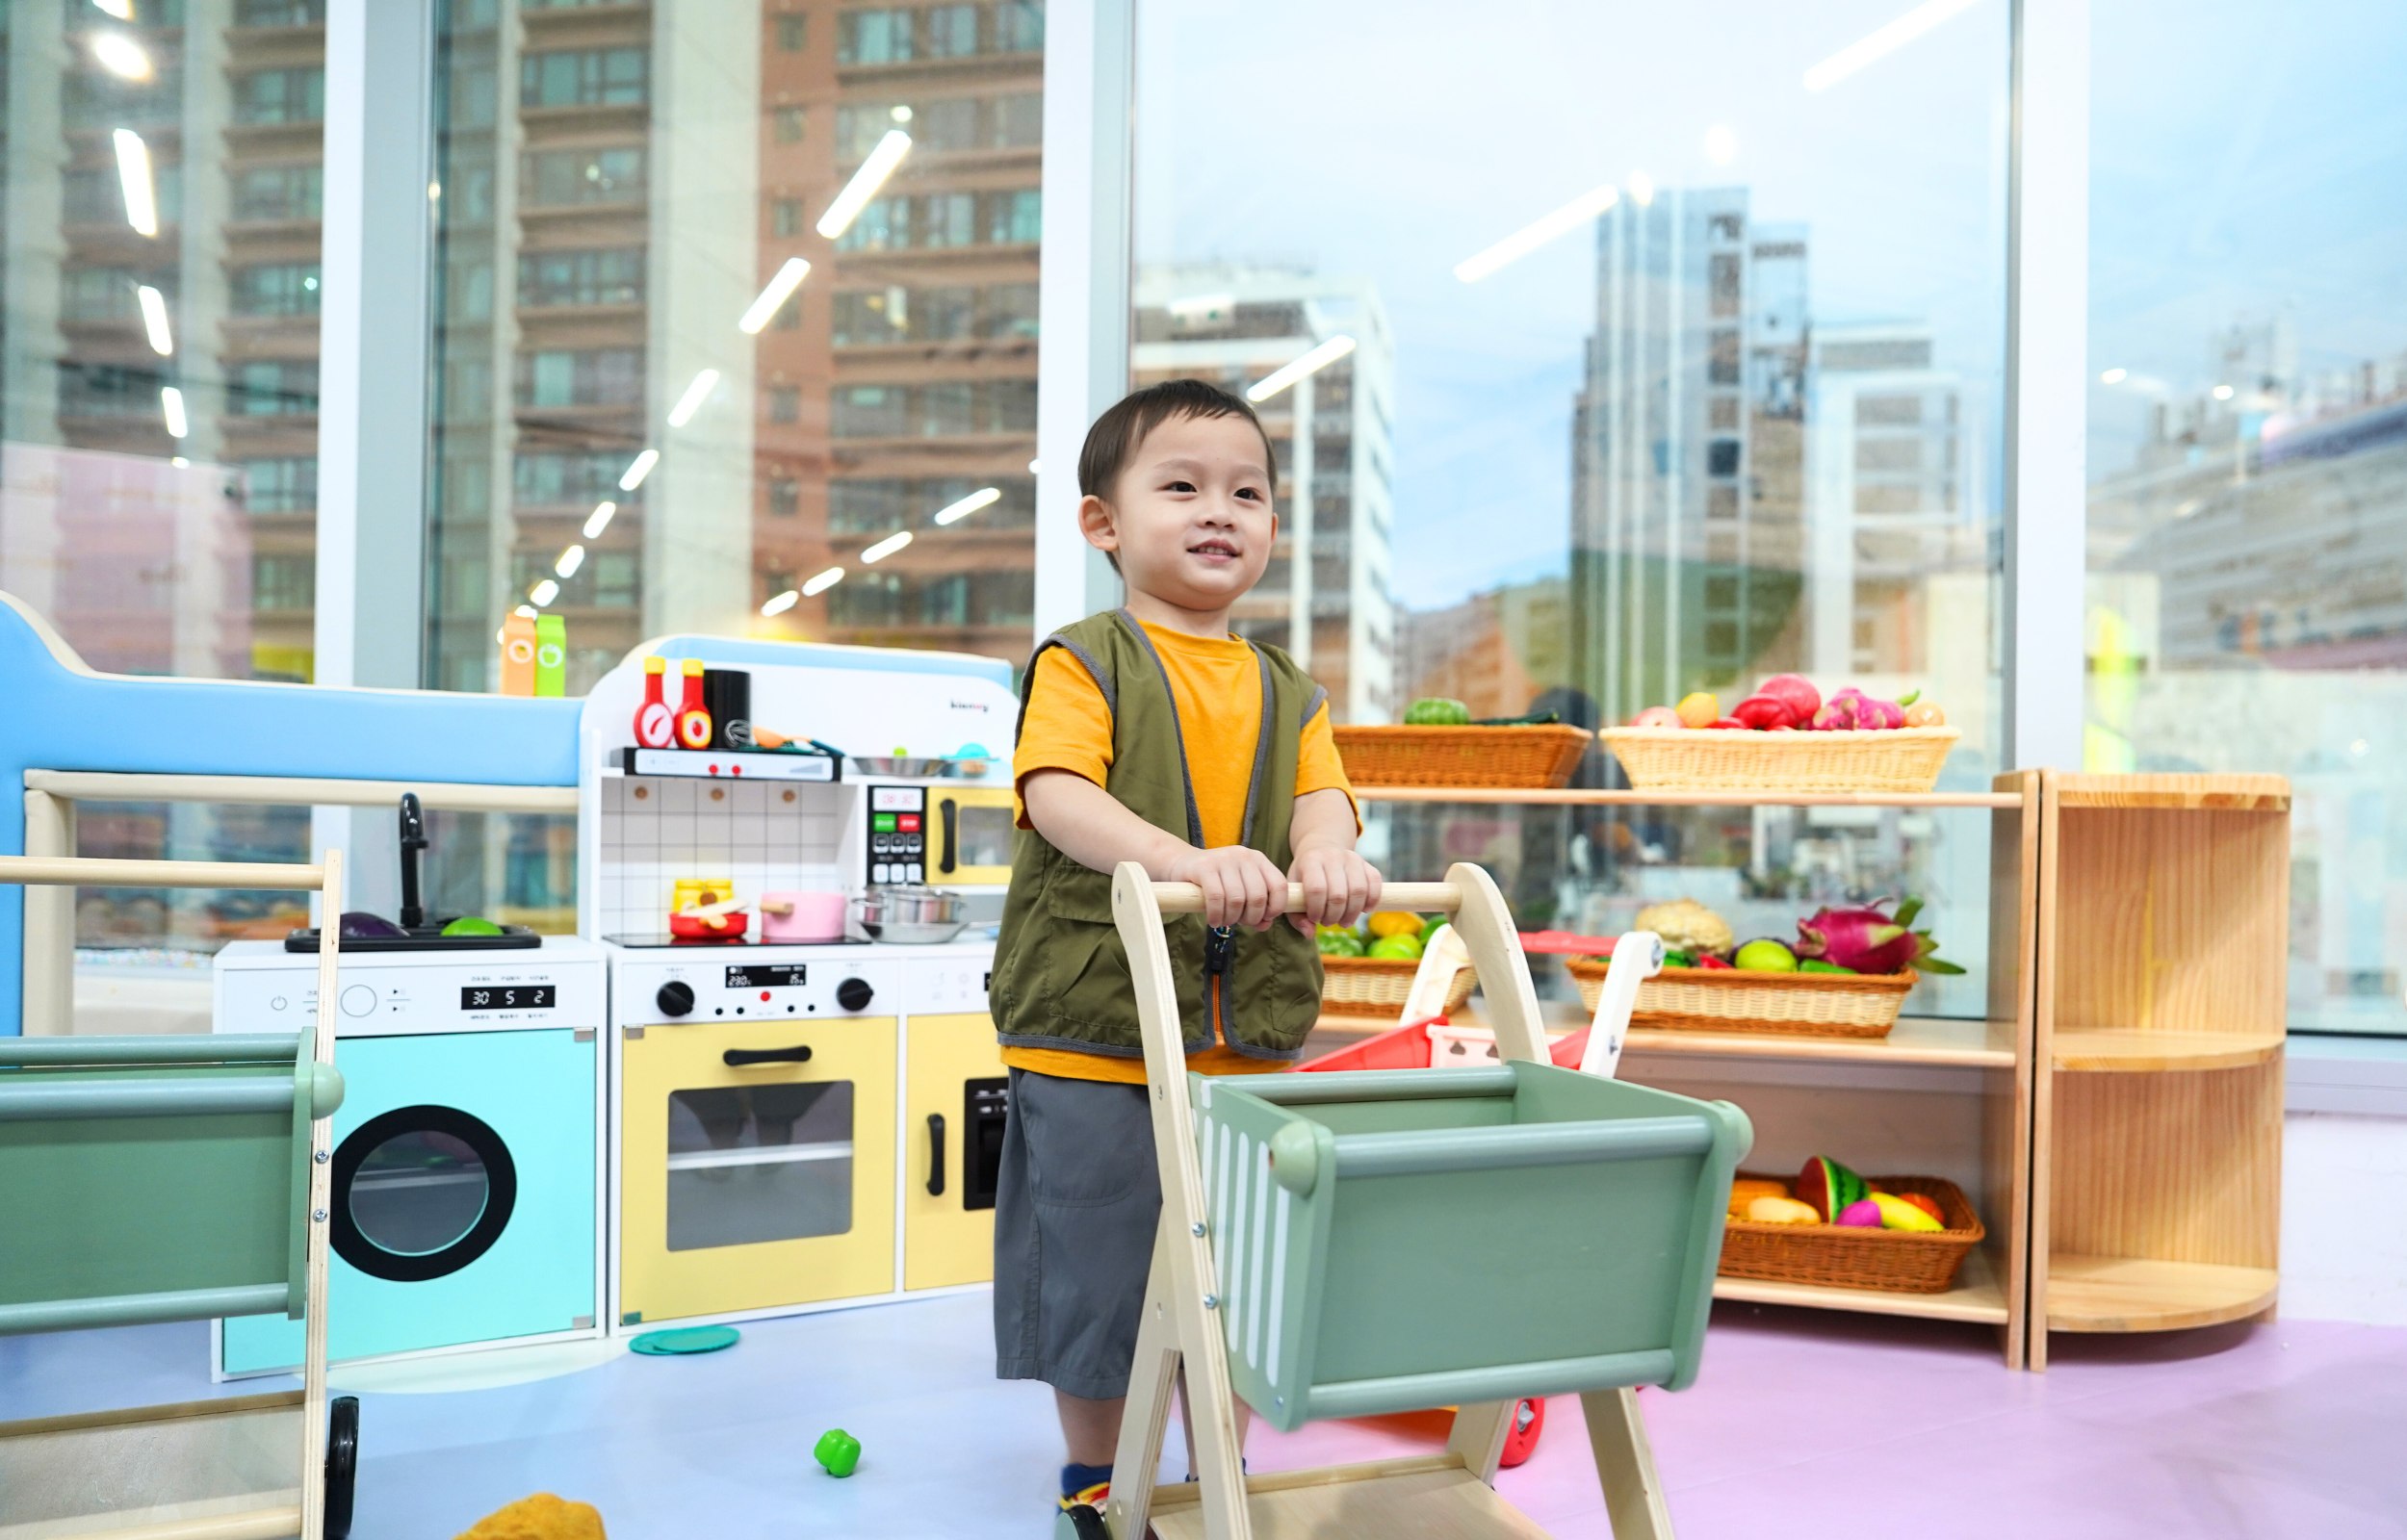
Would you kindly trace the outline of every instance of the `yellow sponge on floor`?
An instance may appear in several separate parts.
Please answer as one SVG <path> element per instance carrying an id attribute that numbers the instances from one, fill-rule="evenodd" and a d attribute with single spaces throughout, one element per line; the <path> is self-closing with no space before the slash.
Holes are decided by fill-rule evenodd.
<path id="1" fill-rule="evenodd" d="M 602 1518 L 594 1507 L 545 1493 L 520 1500 L 478 1523 L 457 1540 L 606 1540 Z"/>

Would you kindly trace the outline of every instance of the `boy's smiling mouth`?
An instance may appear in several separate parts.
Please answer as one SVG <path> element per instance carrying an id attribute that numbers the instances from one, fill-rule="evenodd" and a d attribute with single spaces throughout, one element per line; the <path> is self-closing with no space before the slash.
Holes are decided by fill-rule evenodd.
<path id="1" fill-rule="evenodd" d="M 1188 553 L 1215 563 L 1238 560 L 1239 552 L 1234 543 L 1224 538 L 1214 537 L 1198 543 L 1187 548 Z"/>

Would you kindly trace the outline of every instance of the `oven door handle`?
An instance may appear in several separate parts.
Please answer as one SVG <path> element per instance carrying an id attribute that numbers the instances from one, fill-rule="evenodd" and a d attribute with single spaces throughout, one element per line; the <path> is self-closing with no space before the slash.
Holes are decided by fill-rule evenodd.
<path id="1" fill-rule="evenodd" d="M 951 797 L 944 797 L 939 802 L 942 830 L 942 841 L 938 868 L 942 873 L 950 874 L 956 870 L 957 850 L 958 801 Z"/>
<path id="2" fill-rule="evenodd" d="M 741 1067 L 765 1065 L 806 1063 L 813 1058 L 813 1049 L 806 1044 L 786 1048 L 760 1050 L 727 1049 L 722 1056 L 723 1063 L 730 1067 Z"/>
<path id="3" fill-rule="evenodd" d="M 930 1142 L 930 1174 L 926 1187 L 927 1194 L 935 1198 L 943 1196 L 945 1190 L 945 1122 L 942 1114 L 930 1114 L 926 1118 Z"/>

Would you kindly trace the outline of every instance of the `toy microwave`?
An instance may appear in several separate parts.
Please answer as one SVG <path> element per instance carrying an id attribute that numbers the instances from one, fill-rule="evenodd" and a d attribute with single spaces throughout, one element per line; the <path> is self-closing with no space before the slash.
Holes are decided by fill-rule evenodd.
<path id="1" fill-rule="evenodd" d="M 1001 889 L 1009 883 L 1015 828 L 1012 788 L 1003 786 L 955 786 L 943 783 L 872 783 L 867 785 L 858 815 L 865 820 L 862 879 L 868 884 L 919 884 L 945 889 Z"/>

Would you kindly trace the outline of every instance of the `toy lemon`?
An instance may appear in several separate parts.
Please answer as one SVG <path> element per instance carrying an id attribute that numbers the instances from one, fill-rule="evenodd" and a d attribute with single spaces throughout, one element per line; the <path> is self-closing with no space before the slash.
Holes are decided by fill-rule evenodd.
<path id="1" fill-rule="evenodd" d="M 1418 914 L 1405 911 L 1376 911 L 1368 916 L 1367 927 L 1374 939 L 1401 936 L 1420 937 L 1424 923 Z"/>

